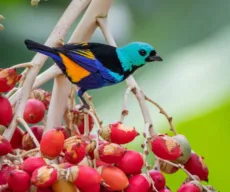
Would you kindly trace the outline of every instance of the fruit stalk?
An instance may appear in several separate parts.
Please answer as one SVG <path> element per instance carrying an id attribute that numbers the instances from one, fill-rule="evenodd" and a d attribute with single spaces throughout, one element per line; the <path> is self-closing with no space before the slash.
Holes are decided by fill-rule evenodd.
<path id="1" fill-rule="evenodd" d="M 128 97 L 130 93 L 134 88 L 135 90 L 135 87 L 128 87 L 125 92 L 122 106 L 122 110 L 120 120 L 121 123 L 125 122 L 124 121 L 125 116 L 127 116 L 129 111 L 128 112 L 127 105 Z"/>
<path id="2" fill-rule="evenodd" d="M 31 154 L 33 154 L 39 152 L 39 148 L 34 148 L 36 149 L 32 149 L 21 154 L 14 155 L 9 153 L 9 154 L 6 155 L 7 158 L 13 160 L 20 159 L 18 158 L 23 158 Z"/>
<path id="3" fill-rule="evenodd" d="M 172 117 L 170 117 L 164 109 L 156 102 L 151 99 L 145 95 L 145 100 L 148 101 L 157 107 L 160 111 L 160 113 L 164 115 L 168 121 L 170 126 L 170 130 L 175 134 L 173 135 L 177 135 L 176 129 L 174 127 L 172 121 Z"/>
<path id="4" fill-rule="evenodd" d="M 96 110 L 92 101 L 92 96 L 91 96 L 86 93 L 85 92 L 84 97 L 90 106 L 96 118 L 100 125 L 101 128 L 102 126 L 102 122 L 99 118 L 97 114 Z"/>
<path id="5" fill-rule="evenodd" d="M 9 67 L 14 69 L 23 68 L 28 68 L 33 67 L 33 64 L 28 62 L 26 63 L 16 64 L 16 65 Z"/>
<path id="6" fill-rule="evenodd" d="M 26 130 L 28 132 L 36 146 L 38 149 L 40 146 L 40 145 L 37 139 L 33 133 L 28 125 L 23 118 L 18 117 L 17 120 Z"/>

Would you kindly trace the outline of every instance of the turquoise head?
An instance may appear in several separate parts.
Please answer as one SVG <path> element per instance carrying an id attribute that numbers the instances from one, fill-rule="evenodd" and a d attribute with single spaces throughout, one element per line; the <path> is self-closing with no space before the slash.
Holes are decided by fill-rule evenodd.
<path id="1" fill-rule="evenodd" d="M 153 47 L 149 44 L 142 42 L 133 42 L 129 44 L 128 44 L 125 46 L 117 49 L 117 54 L 120 61 L 122 65 L 124 71 L 131 71 L 142 66 L 148 62 L 159 61 L 163 61 L 162 59 L 157 53 Z"/>

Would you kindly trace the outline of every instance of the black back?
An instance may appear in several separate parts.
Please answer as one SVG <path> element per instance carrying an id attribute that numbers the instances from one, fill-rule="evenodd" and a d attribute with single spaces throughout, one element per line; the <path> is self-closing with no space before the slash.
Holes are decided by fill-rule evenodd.
<path id="1" fill-rule="evenodd" d="M 75 50 L 88 49 L 93 53 L 97 60 L 101 62 L 103 65 L 103 66 L 116 73 L 123 75 L 124 73 L 123 69 L 117 55 L 116 51 L 116 47 L 111 46 L 109 45 L 98 43 L 85 43 L 81 44 L 66 44 L 62 47 L 56 49 L 62 49 L 63 52 L 65 49 L 74 51 Z"/>

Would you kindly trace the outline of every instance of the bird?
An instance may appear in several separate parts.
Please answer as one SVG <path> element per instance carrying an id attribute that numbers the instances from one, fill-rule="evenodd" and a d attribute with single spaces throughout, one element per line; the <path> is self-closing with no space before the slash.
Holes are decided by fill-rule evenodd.
<path id="1" fill-rule="evenodd" d="M 34 41 L 27 39 L 24 42 L 28 50 L 29 50 L 43 54 L 53 59 L 64 75 L 68 78 L 70 82 L 80 87 L 77 93 L 80 99 L 83 103 L 79 110 L 83 110 L 84 108 L 89 109 L 89 106 L 83 97 L 84 93 L 89 90 L 102 88 L 107 86 L 111 86 L 119 83 L 125 80 L 137 70 L 143 66 L 147 63 L 157 61 L 163 61 L 162 58 L 150 44 L 143 42 L 131 42 L 125 45 L 120 47 L 116 47 L 106 44 L 94 42 L 90 42 L 70 43 L 64 44 L 58 47 L 50 47 Z"/>

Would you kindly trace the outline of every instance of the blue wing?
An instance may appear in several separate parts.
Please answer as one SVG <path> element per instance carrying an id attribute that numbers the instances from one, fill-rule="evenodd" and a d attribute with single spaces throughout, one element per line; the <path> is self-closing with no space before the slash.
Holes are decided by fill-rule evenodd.
<path id="1" fill-rule="evenodd" d="M 56 48 L 57 51 L 65 55 L 80 66 L 84 68 L 88 71 L 93 74 L 96 73 L 100 74 L 102 78 L 110 84 L 115 84 L 122 81 L 124 77 L 124 76 L 117 73 L 111 71 L 105 67 L 104 68 L 103 64 L 98 61 L 94 55 L 90 50 L 91 49 L 81 49 L 69 50 L 61 48 Z"/>

